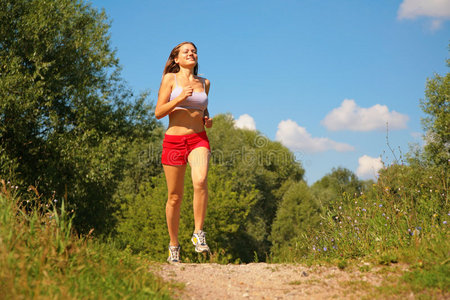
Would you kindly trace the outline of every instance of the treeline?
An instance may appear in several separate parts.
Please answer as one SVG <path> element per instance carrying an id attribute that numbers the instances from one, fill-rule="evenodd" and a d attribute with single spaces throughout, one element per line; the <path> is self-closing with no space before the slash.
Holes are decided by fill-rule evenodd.
<path id="1" fill-rule="evenodd" d="M 77 233 L 84 234 L 94 229 L 94 235 L 136 252 L 145 253 L 158 260 L 166 259 L 168 240 L 165 217 L 166 185 L 160 162 L 160 154 L 164 127 L 155 119 L 148 93 L 135 96 L 120 77 L 120 65 L 109 43 L 109 25 L 104 13 L 94 9 L 83 1 L 67 0 L 0 0 L 0 177 L 16 186 L 19 193 L 25 194 L 31 185 L 38 193 L 40 198 L 66 202 L 69 211 L 75 211 L 74 225 Z M 304 169 L 287 148 L 255 131 L 236 129 L 231 115 L 221 114 L 214 116 L 214 125 L 208 132 L 212 147 L 211 166 L 208 179 L 210 196 L 205 229 L 214 260 L 221 262 L 244 262 L 270 260 L 294 261 L 303 257 L 322 255 L 345 255 L 349 257 L 413 245 L 413 230 L 428 228 L 430 232 L 448 220 L 449 113 L 449 75 L 442 77 L 436 74 L 428 83 L 422 107 L 429 117 L 424 122 L 427 139 L 425 148 L 412 150 L 406 162 L 397 162 L 383 170 L 377 183 L 360 181 L 350 170 L 338 167 L 310 187 L 303 181 Z M 187 179 L 181 216 L 180 237 L 184 260 L 199 260 L 189 244 L 193 227 L 191 182 Z M 372 210 L 375 203 L 379 210 Z"/>

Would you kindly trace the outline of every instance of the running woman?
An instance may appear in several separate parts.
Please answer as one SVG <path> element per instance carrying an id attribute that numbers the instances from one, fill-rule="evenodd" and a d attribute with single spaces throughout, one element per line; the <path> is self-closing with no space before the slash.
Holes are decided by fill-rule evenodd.
<path id="1" fill-rule="evenodd" d="M 169 115 L 169 124 L 164 137 L 162 155 L 161 159 L 166 179 L 168 194 L 168 199 L 166 205 L 166 219 L 170 238 L 168 262 L 175 263 L 180 262 L 180 248 L 178 237 L 180 210 L 184 189 L 184 180 L 187 163 L 189 163 L 194 190 L 193 208 L 195 228 L 191 239 L 195 247 L 196 252 L 209 252 L 203 229 L 204 221 L 206 214 L 208 198 L 207 175 L 209 166 L 210 150 L 209 141 L 204 128 L 212 128 L 212 120 L 207 109 L 210 80 L 198 76 L 198 60 L 197 47 L 191 42 L 183 42 L 176 46 L 171 52 L 164 69 L 163 76 L 159 91 L 155 112 L 156 118 L 160 119 Z"/>

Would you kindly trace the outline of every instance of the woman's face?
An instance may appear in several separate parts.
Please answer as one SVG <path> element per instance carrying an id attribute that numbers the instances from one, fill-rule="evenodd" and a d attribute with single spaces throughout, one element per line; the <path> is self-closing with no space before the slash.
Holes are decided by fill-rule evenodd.
<path id="1" fill-rule="evenodd" d="M 190 67 L 195 67 L 198 58 L 196 48 L 191 44 L 183 44 L 180 48 L 180 50 L 177 58 L 175 58 L 175 62 L 180 65 L 180 66 L 189 68 Z"/>

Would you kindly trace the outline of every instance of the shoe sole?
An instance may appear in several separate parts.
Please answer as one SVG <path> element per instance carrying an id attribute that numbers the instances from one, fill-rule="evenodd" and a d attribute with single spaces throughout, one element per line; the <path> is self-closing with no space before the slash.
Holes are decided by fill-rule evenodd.
<path id="1" fill-rule="evenodd" d="M 197 250 L 197 248 L 195 248 L 195 251 L 198 253 L 208 253 L 211 251 L 209 250 Z"/>
<path id="2" fill-rule="evenodd" d="M 182 262 L 180 261 L 174 261 L 168 260 L 166 261 L 170 264 L 178 264 Z"/>

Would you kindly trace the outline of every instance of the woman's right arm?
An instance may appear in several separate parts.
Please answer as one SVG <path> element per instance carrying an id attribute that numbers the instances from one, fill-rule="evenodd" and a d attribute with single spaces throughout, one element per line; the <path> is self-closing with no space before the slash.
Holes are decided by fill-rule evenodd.
<path id="1" fill-rule="evenodd" d="M 177 106 L 188 97 L 192 95 L 193 89 L 189 86 L 185 87 L 181 93 L 173 100 L 169 101 L 172 88 L 174 81 L 174 77 L 172 73 L 168 73 L 163 76 L 161 83 L 158 95 L 158 99 L 155 110 L 155 118 L 160 119 L 171 113 L 176 106 Z"/>

